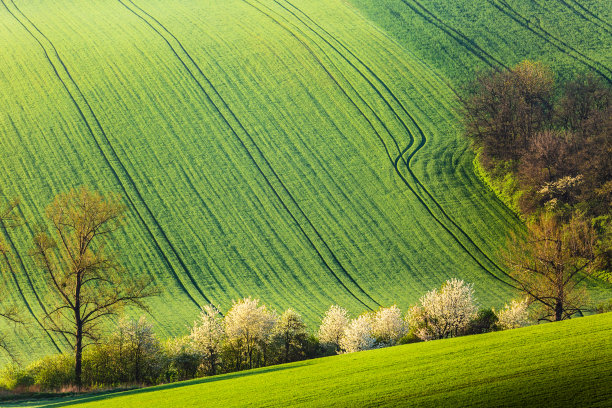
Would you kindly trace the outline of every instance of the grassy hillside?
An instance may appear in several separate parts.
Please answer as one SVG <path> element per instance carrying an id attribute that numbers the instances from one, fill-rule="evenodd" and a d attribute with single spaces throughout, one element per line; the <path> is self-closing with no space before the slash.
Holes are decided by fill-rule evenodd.
<path id="1" fill-rule="evenodd" d="M 429 406 L 433 407 L 450 406 L 565 406 L 610 406 L 612 374 L 609 369 L 612 363 L 612 313 L 594 316 L 509 331 L 408 345 L 338 356 L 226 375 L 111 395 L 99 396 L 79 401 L 66 399 L 59 403 L 39 402 L 43 406 L 66 406 L 73 403 L 83 407 L 115 407 L 148 406 L 173 407 L 236 406 Z"/>
<path id="2" fill-rule="evenodd" d="M 577 71 L 588 71 L 596 73 L 608 81 L 612 81 L 612 5 L 608 2 L 593 0 L 565 0 L 543 1 L 503 0 L 459 0 L 451 2 L 441 2 L 433 0 L 349 0 L 360 10 L 401 44 L 437 69 L 453 84 L 461 84 L 471 79 L 475 70 L 513 66 L 525 59 L 544 61 L 562 78 L 567 78 Z"/>
<path id="3" fill-rule="evenodd" d="M 444 69 L 454 54 L 441 60 L 425 55 L 409 34 L 390 36 L 367 18 L 391 32 L 393 28 L 366 11 L 379 2 L 362 3 L 362 10 L 342 0 L 230 0 L 219 2 L 188 0 L 64 0 L 48 1 L 0 0 L 0 31 L 4 57 L 0 63 L 0 164 L 3 174 L 0 190 L 5 197 L 21 197 L 21 213 L 31 224 L 18 230 L 3 232 L 17 254 L 13 268 L 6 276 L 13 300 L 35 317 L 52 301 L 42 276 L 28 255 L 31 232 L 54 195 L 80 185 L 122 194 L 129 209 L 129 224 L 114 244 L 129 274 L 150 274 L 165 292 L 151 303 L 156 327 L 162 335 L 184 333 L 202 304 L 212 302 L 227 310 L 232 299 L 253 294 L 277 309 L 296 307 L 313 327 L 330 303 L 339 303 L 355 313 L 395 302 L 403 309 L 451 275 L 474 283 L 481 304 L 499 306 L 514 295 L 494 253 L 509 231 L 520 229 L 520 223 L 475 177 L 466 143 L 461 139 L 449 79 L 455 68 Z M 13 346 L 29 358 L 67 346 L 63 339 L 42 333 L 33 318 L 29 335 L 12 337 Z M 480 45 L 492 49 L 508 64 L 530 54 L 517 49 L 509 55 L 495 43 Z M 592 58 L 607 65 L 605 43 L 594 46 Z M 593 10 L 604 22 L 607 11 Z M 419 16 L 406 14 L 405 19 L 416 22 Z M 443 18 L 460 18 L 446 10 Z M 431 31 L 417 30 L 421 39 Z M 498 19 L 489 19 L 487 31 Z"/>

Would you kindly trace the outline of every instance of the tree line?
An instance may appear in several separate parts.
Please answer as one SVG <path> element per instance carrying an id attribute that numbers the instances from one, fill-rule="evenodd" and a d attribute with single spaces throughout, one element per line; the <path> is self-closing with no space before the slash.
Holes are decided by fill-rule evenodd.
<path id="1" fill-rule="evenodd" d="M 529 324 L 530 320 L 526 302 L 514 302 L 499 311 L 488 309 L 478 310 L 472 285 L 456 279 L 451 279 L 423 296 L 418 304 L 403 314 L 396 305 L 367 312 L 351 319 L 347 310 L 337 305 L 332 305 L 324 315 L 317 333 L 310 333 L 300 314 L 291 308 L 279 314 L 256 299 L 248 297 L 235 301 L 224 316 L 212 305 L 205 306 L 193 324 L 188 335 L 161 341 L 144 315 L 136 319 L 122 317 L 102 342 L 90 343 L 82 355 L 82 377 L 80 385 L 89 388 L 128 385 L 150 385 L 213 375 L 331 355 L 338 353 L 348 353 L 409 343 L 520 327 Z M 9 365 L 0 374 L 0 385 L 8 389 L 25 390 L 29 389 L 46 390 L 67 389 L 76 382 L 75 357 L 74 353 L 49 356 L 24 367 Z"/>

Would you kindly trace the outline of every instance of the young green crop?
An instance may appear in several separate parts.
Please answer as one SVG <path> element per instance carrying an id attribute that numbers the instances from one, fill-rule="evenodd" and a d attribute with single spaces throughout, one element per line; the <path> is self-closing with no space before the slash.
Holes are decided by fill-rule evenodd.
<path id="1" fill-rule="evenodd" d="M 251 295 L 279 310 L 295 307 L 313 330 L 330 304 L 341 304 L 354 314 L 396 302 L 404 310 L 420 296 L 452 276 L 473 283 L 481 305 L 500 307 L 514 295 L 495 253 L 509 232 L 521 229 L 518 219 L 485 188 L 474 173 L 467 143 L 460 138 L 460 126 L 447 71 L 382 31 L 354 8 L 341 0 L 229 0 L 215 3 L 190 0 L 124 0 L 29 2 L 22 0 L 0 1 L 0 36 L 4 41 L 0 73 L 0 163 L 4 175 L 0 183 L 2 195 L 21 197 L 21 214 L 30 224 L 17 231 L 3 232 L 15 247 L 15 273 L 7 276 L 13 300 L 38 317 L 49 300 L 45 281 L 28 255 L 34 225 L 43 220 L 44 208 L 56 194 L 80 185 L 121 194 L 129 208 L 129 223 L 113 244 L 129 274 L 152 276 L 165 293 L 151 302 L 156 328 L 162 336 L 184 334 L 202 306 L 211 302 L 227 311 L 233 299 Z M 45 334 L 32 318 L 31 336 L 10 339 L 27 360 L 67 346 L 63 339 Z"/>
<path id="2" fill-rule="evenodd" d="M 428 406 L 432 407 L 481 406 L 590 406 L 608 406 L 612 395 L 610 388 L 612 374 L 609 369 L 612 362 L 612 313 L 500 332 L 400 346 L 337 356 L 277 366 L 126 392 L 74 399 L 40 402 L 41 406 L 115 407 L 146 406 L 173 407 L 196 407 L 219 406 L 229 407 L 252 406 L 282 407 L 291 406 Z"/>

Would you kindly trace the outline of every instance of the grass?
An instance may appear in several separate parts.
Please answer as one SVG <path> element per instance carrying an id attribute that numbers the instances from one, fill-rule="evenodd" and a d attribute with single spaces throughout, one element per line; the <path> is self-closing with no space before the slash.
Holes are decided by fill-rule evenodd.
<path id="1" fill-rule="evenodd" d="M 481 305 L 498 307 L 515 295 L 495 254 L 501 242 L 522 224 L 474 174 L 470 150 L 462 137 L 450 78 L 459 83 L 478 63 L 452 61 L 461 48 L 439 57 L 423 50 L 438 39 L 433 28 L 401 10 L 405 22 L 379 18 L 378 11 L 392 10 L 394 3 L 331 0 L 229 0 L 217 3 L 188 0 L 102 0 L 94 2 L 2 0 L 0 6 L 0 37 L 5 45 L 0 70 L 1 93 L 0 134 L 1 193 L 22 198 L 21 215 L 31 223 L 18 230 L 4 232 L 16 255 L 13 269 L 5 277 L 13 301 L 21 305 L 31 324 L 28 332 L 9 336 L 10 343 L 25 361 L 68 346 L 64 339 L 43 332 L 35 319 L 53 300 L 42 275 L 28 255 L 34 225 L 43 222 L 44 209 L 54 195 L 80 185 L 122 194 L 129 209 L 129 223 L 113 244 L 129 274 L 150 274 L 164 293 L 151 302 L 152 318 L 161 336 L 185 334 L 201 306 L 211 301 L 227 311 L 232 299 L 252 295 L 277 309 L 296 308 L 313 328 L 329 305 L 337 302 L 355 314 L 395 302 L 404 309 L 451 276 L 473 282 Z M 484 29 L 468 33 L 484 41 L 479 46 L 508 64 L 535 54 L 513 48 L 508 54 L 484 32 L 498 21 L 492 17 Z M 585 44 L 569 44 L 599 64 L 610 65 L 606 45 L 583 34 Z M 438 14 L 453 24 L 463 24 L 455 6 L 450 5 Z M 566 16 L 576 31 L 598 19 L 589 14 L 589 20 Z M 546 49 L 573 67 L 582 56 L 572 59 L 552 46 Z M 595 296 L 609 297 L 609 287 L 595 290 Z M 605 22 L 606 8 L 590 10 Z M 520 20 L 505 27 L 523 30 Z M 397 31 L 402 27 L 416 37 Z"/>
<path id="2" fill-rule="evenodd" d="M 612 33 L 612 26 L 609 22 L 612 15 L 612 7 L 608 3 L 594 0 L 579 1 L 573 0 L 547 1 L 493 0 L 439 2 L 432 0 L 385 0 L 378 2 L 367 0 L 349 0 L 367 16 L 388 32 L 394 39 L 439 70 L 452 84 L 459 85 L 471 80 L 475 71 L 486 69 L 497 69 L 514 65 L 525 59 L 544 61 L 555 71 L 560 79 L 569 78 L 577 71 L 595 72 L 608 81 L 612 80 L 612 50 L 609 38 Z"/>
<path id="3" fill-rule="evenodd" d="M 33 406 L 124 407 L 135 406 L 190 407 L 220 406 L 229 407 L 254 406 L 280 407 L 289 406 L 512 406 L 591 406 L 608 406 L 612 398 L 612 371 L 612 313 L 502 332 L 414 344 L 325 358 L 137 390 L 83 398 L 24 402 L 8 406 Z"/>

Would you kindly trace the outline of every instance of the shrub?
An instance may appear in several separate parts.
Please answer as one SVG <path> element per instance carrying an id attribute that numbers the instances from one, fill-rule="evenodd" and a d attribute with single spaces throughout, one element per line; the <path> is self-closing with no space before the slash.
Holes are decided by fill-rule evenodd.
<path id="1" fill-rule="evenodd" d="M 498 316 L 496 315 L 494 310 L 489 308 L 490 309 L 480 309 L 477 314 L 470 322 L 462 334 L 466 335 L 479 334 L 495 331 L 497 328 Z"/>
<path id="2" fill-rule="evenodd" d="M 190 379 L 195 377 L 202 362 L 202 355 L 191 347 L 191 343 L 189 335 L 180 338 L 170 339 L 165 343 L 163 352 L 166 358 L 166 369 L 163 376 L 165 381 L 169 382 Z"/>
<path id="3" fill-rule="evenodd" d="M 43 390 L 57 390 L 65 386 L 73 384 L 75 379 L 74 366 L 74 357 L 66 354 L 55 354 L 57 355 L 48 356 L 29 365 L 26 370 L 34 379 L 34 384 L 39 386 Z"/>
<path id="4" fill-rule="evenodd" d="M 102 384 L 111 385 L 115 385 L 121 382 L 117 349 L 113 343 L 105 344 L 95 345 L 87 349 L 83 357 L 83 377 L 82 381 L 84 385 L 92 386 Z"/>
<path id="5" fill-rule="evenodd" d="M 597 313 L 601 313 L 612 312 L 612 299 L 608 299 L 607 301 L 602 302 L 597 305 L 596 310 Z"/>
<path id="6" fill-rule="evenodd" d="M 9 364 L 0 371 L 0 388 L 10 390 L 23 389 L 34 385 L 35 380 L 31 373 L 20 367 L 16 364 Z"/>
<path id="7" fill-rule="evenodd" d="M 439 339 L 456 336 L 463 331 L 476 316 L 476 306 L 474 298 L 472 285 L 457 279 L 452 279 L 445 282 L 439 291 L 435 289 L 424 295 L 420 300 L 421 305 L 411 308 L 407 315 L 408 325 L 421 340 Z"/>
<path id="8" fill-rule="evenodd" d="M 503 330 L 516 328 L 526 326 L 529 324 L 529 317 L 528 312 L 529 300 L 526 298 L 522 300 L 513 300 L 510 305 L 506 304 L 504 308 L 497 313 L 498 321 L 498 326 Z"/>

